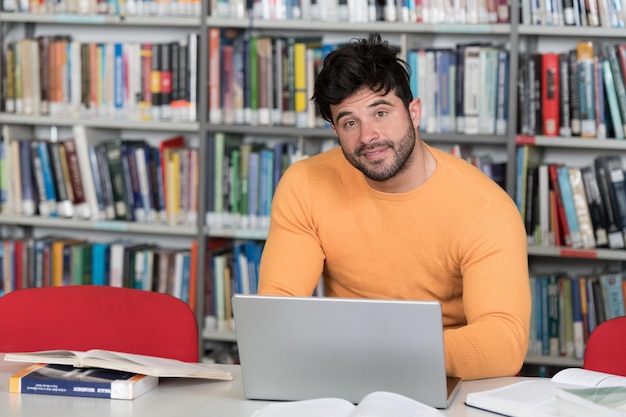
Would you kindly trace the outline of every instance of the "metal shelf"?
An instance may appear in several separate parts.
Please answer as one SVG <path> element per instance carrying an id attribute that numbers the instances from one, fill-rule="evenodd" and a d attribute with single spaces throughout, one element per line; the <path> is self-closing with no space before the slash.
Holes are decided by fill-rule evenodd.
<path id="1" fill-rule="evenodd" d="M 196 122 L 158 121 L 141 121 L 118 119 L 108 119 L 100 118 L 96 119 L 65 117 L 39 116 L 18 115 L 3 113 L 0 116 L 0 124 L 23 125 L 48 126 L 59 126 L 70 127 L 78 125 L 95 128 L 120 129 L 154 131 L 189 132 L 197 132 L 200 125 Z"/>

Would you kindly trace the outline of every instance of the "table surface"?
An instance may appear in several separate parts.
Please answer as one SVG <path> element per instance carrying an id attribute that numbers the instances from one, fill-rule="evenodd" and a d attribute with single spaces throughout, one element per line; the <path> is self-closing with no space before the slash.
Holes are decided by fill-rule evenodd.
<path id="1" fill-rule="evenodd" d="M 25 368 L 29 364 L 0 360 L 0 416 L 7 417 L 19 416 L 28 417 L 86 417 L 112 416 L 119 417 L 127 416 L 156 417 L 164 416 L 203 417 L 213 416 L 226 417 L 248 417 L 269 402 L 245 399 L 243 389 L 240 369 L 239 365 L 215 365 L 216 368 L 229 370 L 235 378 L 231 381 L 217 381 L 183 378 L 162 378 L 158 387 L 134 400 L 120 400 L 32 394 L 9 394 L 9 376 Z M 497 415 L 465 406 L 464 401 L 468 392 L 490 389 L 520 381 L 519 377 L 507 377 L 463 382 L 453 404 L 447 410 L 441 410 L 445 416 L 465 417 L 495 416 Z"/>

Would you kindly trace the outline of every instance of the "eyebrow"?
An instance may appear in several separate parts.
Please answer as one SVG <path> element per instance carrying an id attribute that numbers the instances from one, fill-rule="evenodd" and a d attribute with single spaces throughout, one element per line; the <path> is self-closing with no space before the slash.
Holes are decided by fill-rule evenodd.
<path id="1" fill-rule="evenodd" d="M 368 105 L 368 108 L 372 108 L 376 107 L 380 105 L 385 105 L 392 106 L 392 103 L 385 99 L 381 98 L 377 100 Z M 353 112 L 349 111 L 343 111 L 339 113 L 338 113 L 336 117 L 337 122 L 339 122 L 341 118 L 349 115 Z"/>

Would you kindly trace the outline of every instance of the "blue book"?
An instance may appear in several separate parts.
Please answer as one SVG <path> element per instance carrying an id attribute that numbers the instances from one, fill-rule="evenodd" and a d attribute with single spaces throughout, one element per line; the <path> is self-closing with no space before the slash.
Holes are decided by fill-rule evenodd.
<path id="1" fill-rule="evenodd" d="M 97 368 L 76 368 L 70 365 L 40 364 L 34 364 L 10 377 L 10 392 L 15 393 L 38 394 L 67 396 L 90 397 L 117 399 L 134 399 L 154 388 L 158 385 L 159 378 L 131 372 Z"/>
<path id="2" fill-rule="evenodd" d="M 558 182 L 564 208 L 571 241 L 571 247 L 575 249 L 583 248 L 582 235 L 581 237 L 580 227 L 576 211 L 573 194 L 569 177 L 569 168 L 566 166 L 560 166 L 557 168 Z"/>
<path id="3" fill-rule="evenodd" d="M 102 213 L 106 213 L 106 209 L 104 198 L 103 186 L 103 182 L 101 177 L 101 173 L 98 162 L 98 158 L 96 153 L 96 149 L 94 145 L 89 145 L 88 148 L 89 162 L 91 170 L 93 177 L 94 189 L 99 212 Z"/>
<path id="4" fill-rule="evenodd" d="M 121 117 L 124 116 L 123 112 L 125 103 L 124 100 L 124 95 L 125 79 L 124 68 L 123 43 L 115 43 L 113 46 L 114 50 L 113 83 L 114 88 L 113 95 L 115 116 Z"/>
<path id="5" fill-rule="evenodd" d="M 414 98 L 419 97 L 418 78 L 418 69 L 417 62 L 418 54 L 416 50 L 409 50 L 407 53 L 407 63 L 410 69 L 410 85 L 412 93 Z"/>
<path id="6" fill-rule="evenodd" d="M 508 102 L 509 98 L 509 52 L 506 50 L 498 50 L 497 90 L 496 107 L 496 119 L 495 121 L 496 135 L 506 135 L 508 130 L 509 108 Z"/>
<path id="7" fill-rule="evenodd" d="M 624 298 L 622 284 L 623 279 L 621 273 L 606 273 L 599 276 L 599 280 L 601 285 L 605 311 L 605 317 L 607 320 L 612 318 L 624 316 L 626 314 L 624 304 Z"/>
<path id="8" fill-rule="evenodd" d="M 271 202 L 273 194 L 273 151 L 265 149 L 260 152 L 260 166 L 259 205 L 259 216 L 262 224 L 266 224 L 269 225 L 269 219 L 271 207 Z"/>
<path id="9" fill-rule="evenodd" d="M 156 194 L 156 200 L 155 205 L 158 221 L 165 223 L 167 222 L 167 217 L 165 205 L 165 200 L 163 180 L 163 168 L 161 162 L 161 151 L 156 148 L 152 148 L 151 151 L 152 155 L 151 162 L 154 166 L 155 171 L 153 181 L 155 181 L 154 188 L 152 192 Z M 206 194 L 211 194 L 210 192 Z"/>
<path id="10" fill-rule="evenodd" d="M 248 262 L 248 276 L 249 280 L 248 284 L 250 293 L 256 295 L 258 288 L 259 271 L 261 256 L 263 248 L 262 244 L 255 242 L 246 242 L 243 246 L 243 251 Z"/>
<path id="11" fill-rule="evenodd" d="M 94 242 L 92 245 L 92 285 L 100 285 L 109 286 L 110 255 L 110 243 Z"/>
<path id="12" fill-rule="evenodd" d="M 442 133 L 452 133 L 455 129 L 454 101 L 455 89 L 454 81 L 455 77 L 455 55 L 452 49 L 435 50 L 435 56 L 437 68 L 438 96 L 439 130 Z"/>
<path id="13" fill-rule="evenodd" d="M 190 299 L 189 297 L 190 283 L 190 269 L 191 255 L 188 251 L 182 252 L 181 283 L 181 295 L 180 299 L 185 303 L 189 303 Z"/>

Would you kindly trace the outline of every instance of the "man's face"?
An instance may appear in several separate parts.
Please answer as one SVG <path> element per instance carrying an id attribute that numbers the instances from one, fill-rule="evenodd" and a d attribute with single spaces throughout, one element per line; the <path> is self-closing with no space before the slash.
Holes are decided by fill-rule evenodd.
<path id="1" fill-rule="evenodd" d="M 411 162 L 416 140 L 415 126 L 402 102 L 393 92 L 383 95 L 364 88 L 337 105 L 330 106 L 334 123 L 333 127 L 340 141 L 343 152 L 347 160 L 368 178 L 374 181 L 381 182 L 387 181 L 407 169 Z M 412 102 L 411 106 L 418 105 Z"/>

